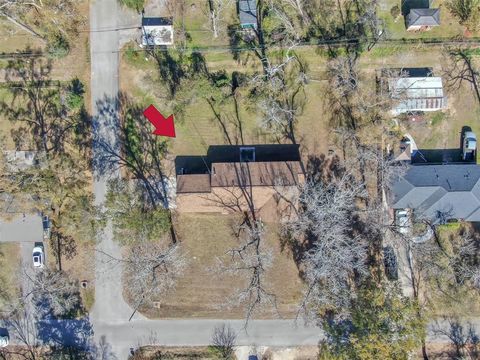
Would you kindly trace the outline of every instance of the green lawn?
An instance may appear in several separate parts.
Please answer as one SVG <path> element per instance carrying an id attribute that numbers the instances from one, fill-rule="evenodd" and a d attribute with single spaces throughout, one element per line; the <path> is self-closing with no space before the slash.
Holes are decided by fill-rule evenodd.
<path id="1" fill-rule="evenodd" d="M 187 0 L 185 7 L 185 16 L 184 18 L 185 28 L 190 38 L 190 46 L 195 47 L 213 46 L 220 47 L 224 46 L 227 47 L 229 43 L 228 37 L 226 31 L 221 31 L 217 38 L 213 38 L 213 34 L 210 29 L 210 21 L 208 15 L 208 9 L 207 2 L 203 0 Z M 221 29 L 226 30 L 226 24 L 234 24 L 238 22 L 237 18 L 235 2 L 230 2 L 229 7 L 224 12 Z"/>

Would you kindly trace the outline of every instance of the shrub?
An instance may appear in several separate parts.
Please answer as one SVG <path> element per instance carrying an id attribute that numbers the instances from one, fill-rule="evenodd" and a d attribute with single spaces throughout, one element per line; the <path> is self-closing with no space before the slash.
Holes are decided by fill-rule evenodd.
<path id="1" fill-rule="evenodd" d="M 82 107 L 84 103 L 84 98 L 83 96 L 85 92 L 84 86 L 78 78 L 74 78 L 68 86 L 67 89 L 68 92 L 66 98 L 66 102 L 69 109 L 74 110 L 78 109 Z"/>
<path id="2" fill-rule="evenodd" d="M 57 32 L 49 37 L 48 41 L 47 50 L 49 57 L 56 58 L 60 58 L 64 57 L 68 54 L 70 50 L 70 46 L 68 41 L 66 37 L 62 34 Z"/>
<path id="3" fill-rule="evenodd" d="M 121 4 L 129 8 L 138 11 L 136 12 L 140 12 L 143 9 L 145 1 L 143 0 L 119 0 L 120 4 Z"/>
<path id="4" fill-rule="evenodd" d="M 398 5 L 394 5 L 391 9 L 390 12 L 393 18 L 396 19 L 400 16 L 400 9 Z"/>

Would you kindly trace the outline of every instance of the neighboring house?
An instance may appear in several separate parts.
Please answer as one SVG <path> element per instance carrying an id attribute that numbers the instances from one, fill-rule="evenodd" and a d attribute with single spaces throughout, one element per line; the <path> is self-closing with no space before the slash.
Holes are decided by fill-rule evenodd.
<path id="1" fill-rule="evenodd" d="M 407 164 L 407 172 L 392 185 L 389 197 L 389 202 L 396 215 L 410 212 L 402 210 L 412 210 L 416 218 L 429 220 L 433 223 L 442 223 L 454 219 L 472 222 L 480 221 L 480 166 L 476 165 L 476 136 L 467 125 L 462 128 L 462 144 L 468 143 L 469 149 L 442 149 L 418 149 L 411 135 L 406 134 L 400 143 L 400 154 L 394 158 L 400 163 Z M 469 150 L 475 151 L 470 157 L 465 156 Z"/>
<path id="2" fill-rule="evenodd" d="M 24 170 L 30 167 L 40 164 L 40 158 L 43 156 L 44 152 L 29 151 L 5 150 L 3 152 L 5 161 L 7 166 L 11 171 Z"/>
<path id="3" fill-rule="evenodd" d="M 147 46 L 173 45 L 173 23 L 171 18 L 157 17 L 142 17 L 142 30 L 141 43 L 142 47 Z"/>
<path id="4" fill-rule="evenodd" d="M 396 103 L 391 112 L 395 115 L 411 112 L 426 112 L 442 110 L 446 108 L 447 104 L 447 99 L 444 92 L 442 78 L 434 76 L 430 68 L 414 68 L 410 69 L 401 69 L 398 77 L 391 77 L 387 79 L 387 83 L 388 91 Z"/>
<path id="5" fill-rule="evenodd" d="M 270 217 L 280 211 L 286 211 L 290 201 L 295 202 L 298 195 L 298 186 L 304 182 L 304 178 L 300 162 L 299 146 L 295 145 L 252 145 L 248 146 L 210 146 L 206 157 L 177 157 L 176 162 L 177 179 L 176 204 L 178 212 L 213 212 L 228 213 L 252 209 L 260 213 L 260 217 Z"/>
<path id="6" fill-rule="evenodd" d="M 406 25 L 407 31 L 429 31 L 432 27 L 440 25 L 440 9 L 421 8 L 419 9 L 411 9 L 406 17 Z"/>
<path id="7" fill-rule="evenodd" d="M 480 166 L 471 164 L 447 165 L 415 165 L 410 167 L 405 174 L 392 186 L 390 203 L 392 209 L 410 209 L 414 211 L 415 217 L 422 219 L 427 219 L 435 223 L 442 223 L 452 219 L 474 222 L 480 221 Z"/>
<path id="8" fill-rule="evenodd" d="M 241 27 L 245 29 L 251 28 L 256 29 L 257 27 L 257 15 L 256 0 L 238 0 L 238 8 L 240 23 Z"/>

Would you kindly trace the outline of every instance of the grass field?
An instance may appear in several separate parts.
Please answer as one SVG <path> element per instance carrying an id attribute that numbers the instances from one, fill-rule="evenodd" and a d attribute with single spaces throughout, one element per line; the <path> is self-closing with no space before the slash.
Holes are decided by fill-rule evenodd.
<path id="1" fill-rule="evenodd" d="M 176 224 L 176 228 L 181 245 L 187 256 L 188 264 L 183 277 L 179 279 L 177 287 L 172 293 L 161 300 L 160 309 L 151 308 L 144 313 L 150 317 L 172 318 L 181 317 L 204 318 L 242 318 L 244 314 L 242 308 L 224 308 L 234 289 L 244 285 L 244 279 L 227 275 L 220 275 L 212 270 L 217 262 L 217 258 L 223 258 L 228 250 L 236 245 L 236 241 L 232 233 L 231 225 L 234 220 L 232 216 L 197 214 L 179 214 Z M 281 316 L 290 318 L 295 315 L 296 307 L 301 296 L 302 286 L 295 263 L 287 252 L 280 252 L 280 245 L 274 224 L 267 224 L 266 246 L 272 250 L 274 257 L 272 268 L 268 270 L 266 278 L 267 286 L 277 297 L 278 309 Z M 271 313 L 267 312 L 263 317 L 273 317 Z"/>
<path id="2" fill-rule="evenodd" d="M 20 248 L 18 244 L 14 243 L 0 243 L 0 281 L 1 285 L 0 290 L 0 310 L 4 308 L 5 304 L 9 303 L 8 299 L 15 299 L 19 294 L 20 253 Z"/>
<path id="3" fill-rule="evenodd" d="M 35 49 L 42 48 L 46 45 L 41 39 L 32 35 L 18 27 L 6 19 L 7 18 L 0 17 L 0 53 L 4 52 L 7 53 L 18 51 L 21 51 L 27 48 Z"/>
<path id="4" fill-rule="evenodd" d="M 305 151 L 311 153 L 322 153 L 327 151 L 330 136 L 325 107 L 325 99 L 323 95 L 328 85 L 325 75 L 325 59 L 319 56 L 314 50 L 300 49 L 298 54 L 309 63 L 311 78 L 305 89 L 305 106 L 302 114 L 298 116 L 297 137 Z M 184 155 L 198 155 L 205 154 L 209 145 L 227 143 L 224 133 L 214 114 L 206 101 L 202 98 L 197 98 L 188 105 L 182 115 L 176 117 L 176 138 L 172 140 L 170 150 L 171 156 Z M 120 75 L 121 89 L 132 96 L 138 102 L 144 105 L 153 104 L 166 113 L 172 113 L 171 102 L 166 98 L 161 84 L 158 80 L 158 75 L 155 64 L 150 60 L 146 62 L 145 57 L 136 56 L 133 60 L 125 54 L 122 59 Z M 248 103 L 245 94 L 240 94 L 238 98 L 240 119 L 242 126 L 243 144 L 256 144 L 277 142 L 272 133 L 260 127 L 260 116 L 254 104 Z M 236 72 L 251 73 L 256 70 L 260 70 L 259 63 L 254 59 L 245 64 L 236 62 L 229 53 L 220 58 L 210 58 L 210 52 L 206 56 L 209 72 L 225 70 L 230 74 Z M 242 143 L 242 138 L 238 130 L 233 103 L 222 114 L 226 120 L 226 125 L 231 141 L 235 143 Z"/>

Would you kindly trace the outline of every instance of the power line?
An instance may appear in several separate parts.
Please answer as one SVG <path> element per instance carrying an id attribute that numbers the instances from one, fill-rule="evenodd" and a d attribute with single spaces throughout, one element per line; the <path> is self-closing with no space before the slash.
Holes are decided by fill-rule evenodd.
<path id="1" fill-rule="evenodd" d="M 376 45 L 386 45 L 390 44 L 405 45 L 420 44 L 428 46 L 445 45 L 453 45 L 462 44 L 480 46 L 480 38 L 465 40 L 459 40 L 447 38 L 437 38 L 435 39 L 412 39 L 410 42 L 403 39 L 378 40 Z M 237 52 L 257 50 L 261 50 L 267 47 L 257 46 L 250 46 L 232 47 L 225 45 L 211 45 L 202 47 L 194 46 L 186 47 L 186 51 L 205 53 L 212 52 Z M 359 42 L 359 38 L 349 38 L 345 39 L 341 39 L 321 40 L 315 43 L 308 41 L 302 41 L 298 43 L 296 47 L 301 48 L 306 48 L 310 47 L 314 48 L 331 45 L 331 46 L 350 44 L 354 45 Z M 0 58 L 30 57 L 41 57 L 45 54 L 32 51 L 30 52 L 20 52 L 16 53 L 0 54 Z M 138 49 L 122 49 L 110 51 L 101 51 L 95 53 L 125 53 L 126 51 L 145 52 L 151 51 L 151 48 L 142 48 Z M 171 48 L 167 47 L 156 47 L 154 51 L 168 52 Z M 268 46 L 269 50 L 281 50 L 282 46 Z M 366 41 L 374 41 L 375 39 L 367 37 Z"/>

